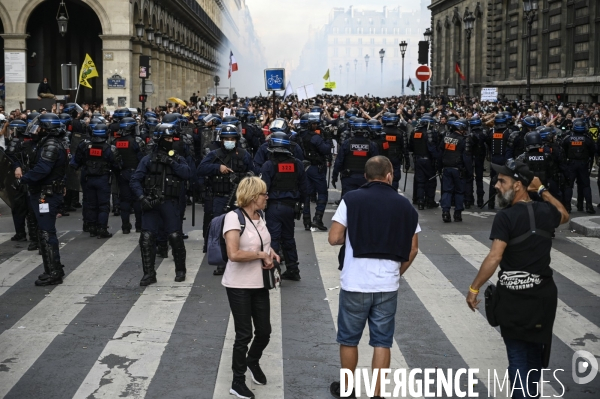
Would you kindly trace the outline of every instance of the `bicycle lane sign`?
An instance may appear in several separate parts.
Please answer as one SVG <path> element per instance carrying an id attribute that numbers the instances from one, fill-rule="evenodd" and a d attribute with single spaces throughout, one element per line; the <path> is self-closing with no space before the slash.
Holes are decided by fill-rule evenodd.
<path id="1" fill-rule="evenodd" d="M 285 90 L 285 69 L 281 68 L 275 69 L 265 69 L 264 73 L 265 75 L 265 85 L 266 91 L 280 91 Z"/>

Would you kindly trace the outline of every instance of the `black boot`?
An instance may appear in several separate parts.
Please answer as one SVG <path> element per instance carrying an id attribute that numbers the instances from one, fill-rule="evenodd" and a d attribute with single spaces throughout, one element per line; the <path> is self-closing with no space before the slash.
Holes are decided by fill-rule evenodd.
<path id="1" fill-rule="evenodd" d="M 50 273 L 49 262 L 48 254 L 45 250 L 45 249 L 41 243 L 44 239 L 41 231 L 38 230 L 38 243 L 40 243 L 39 247 L 39 251 L 42 257 L 43 263 L 44 272 L 38 276 L 38 280 L 45 280 L 49 278 L 50 277 Z M 37 286 L 37 281 L 36 284 Z"/>
<path id="2" fill-rule="evenodd" d="M 88 227 L 89 229 L 89 233 L 90 237 L 96 237 L 98 233 L 98 226 L 94 223 L 89 223 Z"/>
<path id="3" fill-rule="evenodd" d="M 327 231 L 327 227 L 323 224 L 322 217 L 323 217 L 323 213 L 316 213 L 313 219 L 312 226 L 322 231 Z"/>
<path id="4" fill-rule="evenodd" d="M 423 200 L 419 200 L 418 203 L 418 210 L 424 210 L 425 208 L 424 202 Z"/>
<path id="5" fill-rule="evenodd" d="M 120 209 L 119 205 L 114 205 L 112 211 L 114 216 L 120 216 L 121 212 L 120 214 Z"/>
<path id="6" fill-rule="evenodd" d="M 43 230 L 40 235 L 40 245 L 42 252 L 42 256 L 44 263 L 45 274 L 49 277 L 41 280 L 41 278 L 35 281 L 35 286 L 44 286 L 61 284 L 63 282 L 62 277 L 64 274 L 62 267 L 58 259 L 59 256 L 57 248 L 53 248 L 49 242 L 49 233 Z"/>
<path id="7" fill-rule="evenodd" d="M 590 204 L 587 204 L 586 208 L 586 212 L 589 214 L 595 214 L 596 212 L 594 208 L 593 209 L 593 204 L 589 203 Z"/>
<path id="8" fill-rule="evenodd" d="M 456 211 L 455 209 L 454 216 L 454 221 L 457 222 L 462 222 L 462 218 L 461 211 Z"/>
<path id="9" fill-rule="evenodd" d="M 89 225 L 91 225 L 87 222 L 85 221 L 83 222 L 82 231 L 84 232 L 88 232 L 90 231 L 89 229 Z"/>
<path id="10" fill-rule="evenodd" d="M 185 281 L 186 271 L 186 250 L 182 235 L 180 232 L 176 232 L 169 235 L 169 242 L 171 246 L 175 265 L 176 276 L 174 282 L 180 282 Z"/>
<path id="11" fill-rule="evenodd" d="M 439 203 L 436 202 L 432 200 L 429 200 L 426 205 L 427 210 L 428 209 L 432 209 L 437 208 L 439 207 Z"/>
<path id="12" fill-rule="evenodd" d="M 97 238 L 100 239 L 109 238 L 113 236 L 113 234 L 107 231 L 108 227 L 105 225 L 103 226 L 99 226 L 98 230 L 97 231 Z"/>
<path id="13" fill-rule="evenodd" d="M 157 247 L 157 251 L 156 256 L 160 258 L 168 258 L 168 243 L 166 242 L 158 242 Z"/>
<path id="14" fill-rule="evenodd" d="M 466 209 L 470 209 L 471 207 L 471 203 L 466 201 L 464 203 L 464 208 Z"/>
<path id="15" fill-rule="evenodd" d="M 483 206 L 484 202 L 483 197 L 478 197 L 477 200 L 477 207 L 480 208 Z"/>
<path id="16" fill-rule="evenodd" d="M 490 200 L 488 203 L 488 209 L 490 210 L 494 210 L 495 208 L 495 202 L 494 200 Z"/>
<path id="17" fill-rule="evenodd" d="M 25 232 L 25 231 L 17 233 L 12 237 L 11 236 L 11 241 L 22 242 L 26 242 L 27 240 L 27 236 Z"/>
<path id="18" fill-rule="evenodd" d="M 300 281 L 301 279 L 298 267 L 293 269 L 287 268 L 286 271 L 281 274 L 281 278 L 285 280 Z"/>
<path id="19" fill-rule="evenodd" d="M 122 225 L 122 230 L 123 234 L 130 234 L 132 227 L 131 223 L 127 222 L 127 223 Z"/>
<path id="20" fill-rule="evenodd" d="M 310 214 L 308 215 L 303 215 L 303 223 L 306 231 L 310 231 L 311 225 L 311 218 Z"/>
<path id="21" fill-rule="evenodd" d="M 444 223 L 448 223 L 451 222 L 451 217 L 449 212 L 443 212 L 442 214 L 442 218 Z"/>
<path id="22" fill-rule="evenodd" d="M 144 275 L 140 282 L 140 286 L 147 286 L 157 282 L 155 269 L 156 247 L 155 235 L 148 231 L 142 231 L 140 235 L 139 241 Z"/>

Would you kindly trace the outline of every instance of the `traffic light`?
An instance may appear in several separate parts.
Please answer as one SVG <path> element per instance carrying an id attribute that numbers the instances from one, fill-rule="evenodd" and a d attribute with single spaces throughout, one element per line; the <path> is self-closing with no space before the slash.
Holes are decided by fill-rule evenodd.
<path id="1" fill-rule="evenodd" d="M 139 97 L 139 102 L 146 102 L 147 100 L 147 95 L 143 94 L 140 94 Z"/>
<path id="2" fill-rule="evenodd" d="M 418 55 L 418 63 L 421 64 L 428 64 L 429 43 L 428 41 L 419 41 L 418 46 L 419 46 Z"/>
<path id="3" fill-rule="evenodd" d="M 557 96 L 556 97 L 558 102 L 567 103 L 568 101 L 568 96 L 564 93 L 559 93 L 555 95 Z"/>

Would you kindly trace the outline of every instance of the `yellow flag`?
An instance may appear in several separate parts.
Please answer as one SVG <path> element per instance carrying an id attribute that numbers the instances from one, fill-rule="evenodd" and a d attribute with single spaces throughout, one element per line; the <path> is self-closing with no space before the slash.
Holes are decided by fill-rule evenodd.
<path id="1" fill-rule="evenodd" d="M 326 73 L 323 77 L 324 80 L 328 80 L 330 77 L 330 75 L 329 68 Z"/>
<path id="2" fill-rule="evenodd" d="M 87 87 L 91 89 L 92 87 L 88 80 L 88 79 L 99 76 L 95 65 L 90 56 L 86 52 L 86 56 L 80 72 L 79 79 L 79 84 L 83 86 Z"/>
<path id="3" fill-rule="evenodd" d="M 334 89 L 336 88 L 336 82 L 325 82 L 324 86 L 325 88 Z"/>

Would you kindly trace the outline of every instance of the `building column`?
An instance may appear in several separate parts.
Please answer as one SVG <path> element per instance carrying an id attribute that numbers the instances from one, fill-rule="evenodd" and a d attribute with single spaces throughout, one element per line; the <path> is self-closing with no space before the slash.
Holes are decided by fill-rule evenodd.
<path id="1" fill-rule="evenodd" d="M 166 90 L 165 80 L 166 76 L 166 66 L 167 68 L 166 60 L 166 56 L 165 51 L 162 50 L 158 52 L 159 67 L 159 71 L 157 81 L 155 87 L 158 96 L 156 106 L 164 104 L 168 94 Z"/>
<path id="2" fill-rule="evenodd" d="M 143 42 L 139 41 L 134 41 L 132 45 L 132 56 L 130 65 L 131 77 L 131 92 L 132 100 L 130 103 L 130 107 L 141 107 L 141 103 L 139 101 L 139 97 L 137 96 L 141 82 L 141 80 L 139 77 L 139 64 L 140 56 L 143 55 Z"/>
<path id="3" fill-rule="evenodd" d="M 138 74 L 134 74 L 132 65 L 134 58 L 132 54 L 132 44 L 130 35 L 99 35 L 103 42 L 103 74 L 102 81 L 103 87 L 104 103 L 108 111 L 114 111 L 119 105 L 119 97 L 126 108 L 134 105 L 133 100 L 138 101 L 132 98 L 134 91 L 135 78 Z M 112 77 L 111 70 L 120 74 L 125 81 L 125 88 L 121 89 L 108 89 L 107 78 Z M 140 64 L 136 58 L 135 65 Z M 110 60 L 109 54 L 113 54 Z"/>
<path id="4" fill-rule="evenodd" d="M 151 71 L 152 73 L 151 80 L 154 86 L 154 94 L 148 97 L 149 101 L 146 105 L 154 108 L 159 104 L 160 98 L 160 87 L 159 83 L 161 70 L 160 71 L 159 56 L 159 48 L 154 44 L 151 49 Z"/>
<path id="5" fill-rule="evenodd" d="M 18 81 L 10 82 L 6 78 L 5 85 L 5 110 L 9 111 L 10 110 L 18 109 L 20 101 L 26 101 L 27 83 L 27 70 L 26 66 L 27 58 L 27 52 L 26 41 L 29 35 L 25 34 L 5 34 L 0 35 L 4 40 L 4 44 L 5 58 L 8 53 L 19 53 L 15 58 L 24 62 L 23 63 L 24 75 Z M 5 60 L 0 60 L 0 62 L 5 62 Z"/>
<path id="6" fill-rule="evenodd" d="M 152 48 L 151 45 L 146 42 L 142 45 L 142 55 L 147 56 L 151 56 L 152 52 Z M 141 94 L 141 84 L 142 80 L 140 77 L 139 82 L 139 84 L 134 89 L 138 91 L 135 95 L 139 101 L 139 97 L 138 94 Z M 150 95 L 148 95 L 148 101 L 146 101 L 146 108 L 150 105 L 152 100 Z M 153 71 L 152 66 L 153 66 L 152 59 L 150 65 L 151 68 L 150 73 L 154 72 Z M 147 80 L 152 80 L 152 76 L 148 74 Z M 138 107 L 141 109 L 141 102 L 138 101 L 139 105 Z M 142 110 L 142 114 L 146 111 Z"/>
<path id="7" fill-rule="evenodd" d="M 173 71 L 172 58 L 171 52 L 165 54 L 165 75 L 164 79 L 165 95 L 165 99 L 162 101 L 166 101 L 166 99 L 172 96 L 171 84 Z"/>

